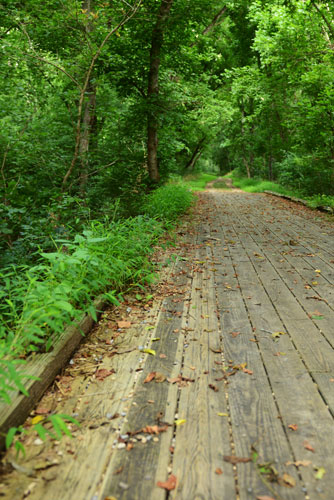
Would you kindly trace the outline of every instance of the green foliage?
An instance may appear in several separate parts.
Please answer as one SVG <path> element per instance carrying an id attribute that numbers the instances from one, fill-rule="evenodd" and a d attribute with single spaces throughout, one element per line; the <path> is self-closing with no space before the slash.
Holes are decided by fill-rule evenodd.
<path id="1" fill-rule="evenodd" d="M 188 174 L 183 177 L 183 181 L 186 187 L 193 191 L 199 191 L 204 190 L 206 186 L 209 182 L 214 180 L 217 179 L 217 175 L 213 174 L 203 173 L 205 172 L 198 172 L 200 173 Z"/>
<path id="2" fill-rule="evenodd" d="M 5 269 L 0 273 L 2 299 L 0 307 L 0 385 L 2 398 L 9 403 L 11 390 L 17 388 L 23 392 L 22 376 L 17 369 L 18 358 L 42 348 L 48 350 L 66 325 L 76 319 L 84 312 L 95 314 L 93 307 L 93 299 L 99 294 L 107 293 L 106 297 L 112 302 L 117 302 L 117 293 L 127 284 L 142 284 L 152 279 L 152 267 L 149 263 L 148 256 L 152 250 L 152 246 L 162 232 L 162 225 L 157 221 L 139 216 L 125 221 L 92 221 L 89 227 L 72 240 L 57 240 L 58 248 L 56 252 L 40 254 L 40 263 L 31 268 L 24 267 L 20 269 L 14 266 Z M 157 215 L 161 217 L 160 211 Z"/>
<path id="3" fill-rule="evenodd" d="M 29 433 L 36 432 L 39 437 L 44 441 L 49 437 L 56 440 L 61 440 L 62 436 L 66 435 L 72 439 L 72 435 L 67 423 L 68 422 L 73 425 L 80 427 L 79 422 L 74 418 L 68 415 L 62 414 L 54 414 L 44 418 L 41 417 L 41 421 L 32 425 L 29 429 L 22 426 L 10 428 L 6 436 L 5 445 L 8 450 L 13 444 L 18 456 L 21 452 L 25 457 L 25 448 L 19 439 L 20 435 L 28 435 Z"/>
<path id="4" fill-rule="evenodd" d="M 185 186 L 176 184 L 169 184 L 161 187 L 150 193 L 146 198 L 142 206 L 143 213 L 147 214 L 149 216 L 164 222 L 168 225 L 173 224 L 177 221 L 177 218 L 188 210 L 193 201 L 193 196 L 189 190 Z"/>

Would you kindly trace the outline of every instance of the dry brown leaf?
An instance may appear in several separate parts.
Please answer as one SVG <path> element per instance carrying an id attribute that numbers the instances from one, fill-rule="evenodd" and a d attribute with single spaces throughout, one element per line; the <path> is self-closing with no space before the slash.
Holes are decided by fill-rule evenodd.
<path id="1" fill-rule="evenodd" d="M 117 322 L 118 328 L 130 328 L 131 326 L 131 322 L 129 321 L 119 321 Z"/>
<path id="2" fill-rule="evenodd" d="M 224 461 L 230 463 L 234 465 L 238 463 L 246 463 L 251 461 L 251 458 L 244 457 L 230 456 L 224 456 Z"/>
<path id="3" fill-rule="evenodd" d="M 143 383 L 148 383 L 152 381 L 155 377 L 157 372 L 150 372 L 146 377 Z"/>
<path id="4" fill-rule="evenodd" d="M 164 359 L 168 357 L 164 354 L 160 354 L 159 357 L 159 358 Z"/>
<path id="5" fill-rule="evenodd" d="M 289 487 L 294 487 L 296 484 L 296 482 L 294 478 L 288 474 L 286 473 L 285 472 L 282 476 L 283 484 Z"/>
<path id="6" fill-rule="evenodd" d="M 243 372 L 248 374 L 251 375 L 253 374 L 253 371 L 246 368 L 243 368 Z"/>
<path id="7" fill-rule="evenodd" d="M 306 440 L 305 440 L 303 444 L 305 449 L 314 453 L 315 451 L 315 450 L 310 443 Z"/>
<path id="8" fill-rule="evenodd" d="M 213 390 L 214 392 L 218 392 L 219 391 L 218 387 L 212 384 L 209 384 L 209 388 Z"/>
<path id="9" fill-rule="evenodd" d="M 107 369 L 101 368 L 95 372 L 95 376 L 97 380 L 102 381 L 107 377 L 115 373 L 112 369 L 111 371 Z"/>
<path id="10" fill-rule="evenodd" d="M 298 429 L 298 425 L 296 424 L 292 424 L 288 425 L 288 428 L 294 431 L 296 431 Z"/>
<path id="11" fill-rule="evenodd" d="M 216 468 L 215 472 L 218 476 L 219 475 L 223 474 L 223 472 L 221 468 Z"/>
<path id="12" fill-rule="evenodd" d="M 158 434 L 162 432 L 164 432 L 168 430 L 168 425 L 165 425 L 160 427 L 157 425 L 150 426 L 148 425 L 141 430 L 141 432 L 151 434 Z"/>
<path id="13" fill-rule="evenodd" d="M 241 334 L 241 332 L 237 331 L 232 332 L 230 333 L 232 336 L 234 338 Z"/>
<path id="14" fill-rule="evenodd" d="M 211 351 L 215 353 L 222 353 L 222 349 L 220 348 L 216 349 L 214 348 L 210 348 Z"/>
<path id="15" fill-rule="evenodd" d="M 45 408 L 39 407 L 41 408 L 37 408 L 34 413 L 37 415 L 45 415 L 51 412 L 51 409 Z"/>
<path id="16" fill-rule="evenodd" d="M 297 467 L 302 466 L 306 467 L 310 465 L 311 465 L 312 462 L 309 460 L 301 460 L 297 461 L 290 461 L 286 462 L 286 465 L 293 465 Z"/>
<path id="17" fill-rule="evenodd" d="M 168 479 L 167 481 L 163 482 L 159 481 L 157 482 L 157 486 L 164 489 L 168 491 L 174 490 L 176 486 L 177 480 L 176 476 L 172 474 L 171 474 Z"/>
<path id="18" fill-rule="evenodd" d="M 257 495 L 256 500 L 275 500 L 274 498 L 266 495 L 260 495 L 262 496 L 258 496 Z"/>

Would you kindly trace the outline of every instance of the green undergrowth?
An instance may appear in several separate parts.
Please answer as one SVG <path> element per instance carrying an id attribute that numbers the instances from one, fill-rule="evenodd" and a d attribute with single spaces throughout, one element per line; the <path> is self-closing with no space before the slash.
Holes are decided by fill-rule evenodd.
<path id="1" fill-rule="evenodd" d="M 189 209 L 193 201 L 193 195 L 185 185 L 179 184 L 169 184 L 159 188 L 148 195 L 145 200 L 142 207 L 142 211 L 149 216 L 164 222 L 165 225 L 172 225 L 178 217 Z"/>
<path id="2" fill-rule="evenodd" d="M 202 172 L 198 172 L 200 173 L 188 174 L 183 177 L 183 181 L 184 185 L 192 191 L 201 191 L 205 190 L 207 183 L 216 179 L 217 179 L 218 175 L 206 173 Z"/>
<path id="3" fill-rule="evenodd" d="M 302 190 L 287 188 L 277 183 L 257 178 L 253 178 L 249 179 L 244 177 L 239 177 L 233 172 L 228 175 L 232 180 L 234 186 L 247 192 L 257 192 L 272 191 L 284 195 L 302 199 L 306 201 L 308 206 L 311 208 L 323 207 L 324 206 L 334 208 L 334 196 L 330 196 L 321 194 L 310 196 L 305 195 Z"/>
<path id="4" fill-rule="evenodd" d="M 64 326 L 79 318 L 83 312 L 89 313 L 96 319 L 93 301 L 99 294 L 116 305 L 121 299 L 120 291 L 134 287 L 143 287 L 154 280 L 155 274 L 153 266 L 149 258 L 154 246 L 165 231 L 166 227 L 170 228 L 180 215 L 188 209 L 192 201 L 192 194 L 183 186 L 164 186 L 147 195 L 141 215 L 124 220 L 91 221 L 83 231 L 72 239 L 64 238 L 55 241 L 55 252 L 40 252 L 38 264 L 32 267 L 24 266 L 16 267 L 12 265 L 2 269 L 0 273 L 0 401 L 10 404 L 12 391 L 17 389 L 26 394 L 25 385 L 26 377 L 20 367 L 31 353 L 48 351 L 64 329 Z"/>

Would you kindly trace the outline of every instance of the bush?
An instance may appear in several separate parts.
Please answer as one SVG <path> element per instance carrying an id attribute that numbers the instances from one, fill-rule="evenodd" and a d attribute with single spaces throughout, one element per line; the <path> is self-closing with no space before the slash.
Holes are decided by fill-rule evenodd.
<path id="1" fill-rule="evenodd" d="M 193 195 L 186 187 L 180 184 L 174 185 L 170 184 L 161 187 L 150 193 L 146 198 L 142 207 L 142 212 L 147 215 L 163 222 L 168 225 L 175 222 L 180 215 L 186 212 L 193 202 Z"/>
<path id="2" fill-rule="evenodd" d="M 17 360 L 31 352 L 49 348 L 64 326 L 80 316 L 84 312 L 94 315 L 93 300 L 99 294 L 103 293 L 112 302 L 117 302 L 117 292 L 129 283 L 140 285 L 152 279 L 153 271 L 147 256 L 152 252 L 152 247 L 162 233 L 162 224 L 154 220 L 149 220 L 141 216 L 124 221 L 103 223 L 95 221 L 81 234 L 75 236 L 74 241 L 58 240 L 59 247 L 56 252 L 41 254 L 40 263 L 32 268 L 11 266 L 3 270 L 0 275 L 1 294 L 0 319 L 0 397 L 9 403 L 9 391 L 16 387 L 22 390 L 20 377 L 16 371 Z"/>

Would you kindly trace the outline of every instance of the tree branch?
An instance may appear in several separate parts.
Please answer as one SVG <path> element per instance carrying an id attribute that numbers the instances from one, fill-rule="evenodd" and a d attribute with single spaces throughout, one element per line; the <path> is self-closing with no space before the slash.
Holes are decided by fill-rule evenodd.
<path id="1" fill-rule="evenodd" d="M 81 90 L 78 108 L 78 115 L 76 131 L 76 139 L 74 155 L 70 166 L 64 177 L 62 184 L 62 191 L 64 191 L 67 182 L 74 168 L 79 154 L 79 150 L 81 130 L 82 112 L 83 104 L 85 96 L 89 83 L 90 77 L 96 61 L 100 54 L 103 48 L 108 41 L 111 36 L 121 27 L 133 17 L 139 8 L 143 0 L 138 0 L 137 4 L 131 8 L 131 11 L 127 12 L 120 23 L 108 33 L 97 50 L 92 59 L 85 78 L 84 84 Z"/>

